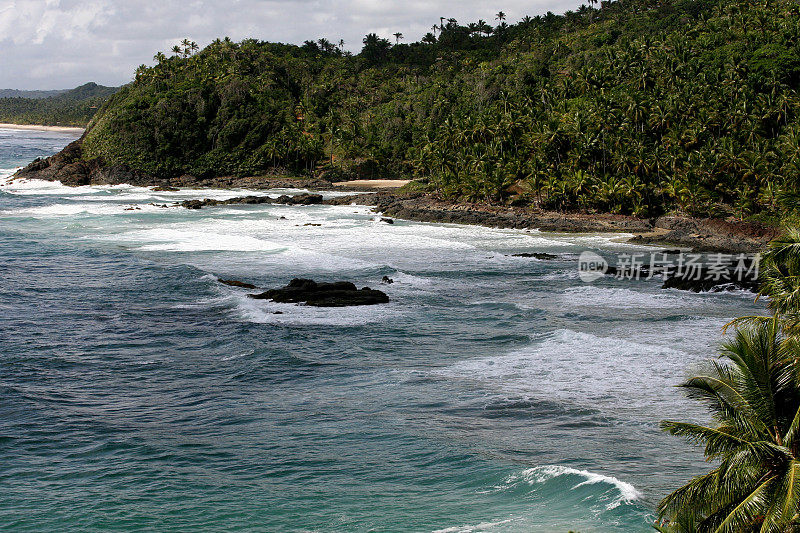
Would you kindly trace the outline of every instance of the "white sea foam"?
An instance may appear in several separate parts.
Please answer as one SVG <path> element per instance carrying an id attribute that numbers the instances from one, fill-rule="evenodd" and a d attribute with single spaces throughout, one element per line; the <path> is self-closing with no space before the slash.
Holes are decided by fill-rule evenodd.
<path id="1" fill-rule="evenodd" d="M 583 285 L 566 289 L 561 295 L 564 305 L 570 307 L 598 307 L 620 309 L 630 309 L 634 310 L 644 308 L 652 309 L 681 308 L 685 307 L 688 300 L 693 300 L 692 294 L 684 292 L 680 293 L 660 292 L 645 292 L 626 288 L 612 287 L 604 287 L 583 284 Z"/>
<path id="2" fill-rule="evenodd" d="M 542 281 L 572 280 L 578 280 L 580 275 L 578 269 L 576 268 L 574 269 L 557 271 L 548 273 L 537 277 L 536 279 Z"/>
<path id="3" fill-rule="evenodd" d="M 463 360 L 433 372 L 445 378 L 471 381 L 482 386 L 494 397 L 518 396 L 559 401 L 565 404 L 586 407 L 615 409 L 619 412 L 630 409 L 658 409 L 659 402 L 673 400 L 676 392 L 672 386 L 680 381 L 691 356 L 672 347 L 643 343 L 616 337 L 607 337 L 561 328 L 525 348 L 501 355 Z"/>
<path id="4" fill-rule="evenodd" d="M 632 484 L 622 481 L 614 477 L 558 465 L 546 465 L 528 469 L 517 475 L 510 476 L 506 481 L 507 486 L 517 485 L 521 481 L 533 485 L 542 484 L 557 478 L 568 477 L 575 477 L 584 479 L 573 486 L 572 491 L 587 486 L 600 484 L 609 485 L 619 494 L 606 504 L 606 510 L 612 510 L 623 504 L 628 504 L 640 499 L 642 495 Z"/>
<path id="5" fill-rule="evenodd" d="M 63 185 L 59 182 L 40 180 L 12 180 L 7 178 L 4 182 L 2 190 L 10 194 L 27 195 L 53 195 L 72 196 L 78 194 L 85 194 L 92 189 L 88 186 L 78 187 L 68 187 Z"/>
<path id="6" fill-rule="evenodd" d="M 416 288 L 428 289 L 436 285 L 437 281 L 431 278 L 409 274 L 401 271 L 397 271 L 389 276 L 396 284 L 403 285 L 407 285 Z"/>
<path id="7" fill-rule="evenodd" d="M 519 519 L 511 518 L 511 519 L 492 521 L 488 521 L 473 525 L 466 525 L 450 527 L 435 530 L 431 533 L 478 533 L 491 531 L 499 527 L 519 521 Z"/>
<path id="8" fill-rule="evenodd" d="M 149 205 L 123 204 L 70 203 L 68 204 L 56 204 L 45 206 L 0 211 L 0 215 L 7 216 L 14 216 L 40 218 L 53 218 L 86 215 L 125 215 L 138 212 L 155 212 L 161 209 L 157 207 Z"/>
<path id="9" fill-rule="evenodd" d="M 35 180 L 10 180 L 6 178 L 14 173 L 18 168 L 12 169 L 0 169 L 0 174 L 3 178 L 3 190 L 12 194 L 27 195 L 55 195 L 88 197 L 99 201 L 110 199 L 136 201 L 180 201 L 188 199 L 208 198 L 218 200 L 223 200 L 241 196 L 265 196 L 276 197 L 283 194 L 292 195 L 310 192 L 307 189 L 281 188 L 262 190 L 255 190 L 238 188 L 230 189 L 207 189 L 183 188 L 176 191 L 154 191 L 149 187 L 142 187 L 125 184 L 113 185 L 91 185 L 75 187 L 66 186 L 57 181 Z M 323 192 L 323 197 L 340 196 L 344 193 L 337 191 Z"/>
<path id="10" fill-rule="evenodd" d="M 15 168 L 0 168 L 0 187 L 4 187 L 11 181 L 7 179 L 19 169 L 19 167 Z"/>
<path id="11" fill-rule="evenodd" d="M 150 251 L 189 252 L 210 251 L 265 252 L 278 253 L 287 250 L 285 246 L 266 240 L 244 235 L 211 232 L 200 230 L 176 229 L 162 227 L 153 229 L 141 230 L 110 236 L 111 240 L 136 243 L 139 250 Z"/>

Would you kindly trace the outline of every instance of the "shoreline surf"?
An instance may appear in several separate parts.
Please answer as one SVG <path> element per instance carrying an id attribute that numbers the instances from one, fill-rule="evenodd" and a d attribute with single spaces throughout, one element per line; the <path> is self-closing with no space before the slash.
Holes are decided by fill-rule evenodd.
<path id="1" fill-rule="evenodd" d="M 82 134 L 85 130 L 85 128 L 78 127 L 56 126 L 25 124 L 0 123 L 0 129 L 8 129 L 28 131 L 42 131 L 60 133 L 69 133 Z"/>

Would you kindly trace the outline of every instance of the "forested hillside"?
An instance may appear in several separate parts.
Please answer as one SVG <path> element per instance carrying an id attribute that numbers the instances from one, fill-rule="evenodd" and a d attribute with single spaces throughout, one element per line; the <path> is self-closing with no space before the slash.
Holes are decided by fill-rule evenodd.
<path id="1" fill-rule="evenodd" d="M 119 88 L 101 86 L 95 83 L 91 82 L 73 89 L 64 91 L 22 91 L 20 96 L 6 97 L 0 98 L 0 122 L 19 124 L 33 124 L 83 127 L 88 123 L 102 105 Z M 12 93 L 4 90 L 7 95 Z"/>
<path id="2" fill-rule="evenodd" d="M 0 98 L 20 98 L 41 99 L 56 96 L 67 91 L 68 90 L 29 90 L 7 89 L 0 89 Z"/>
<path id="3" fill-rule="evenodd" d="M 324 174 L 329 177 L 419 177 L 442 195 L 476 201 L 531 203 L 554 209 L 617 212 L 648 216 L 676 209 L 692 214 L 779 215 L 796 208 L 800 167 L 800 98 L 800 12 L 796 1 L 620 0 L 584 6 L 563 15 L 548 14 L 509 23 L 501 11 L 493 21 L 437 20 L 423 41 L 404 45 L 401 32 L 391 41 L 368 34 L 357 56 L 325 39 L 296 46 L 249 40 L 239 43 L 219 39 L 199 52 L 188 40 L 167 55 L 158 53 L 156 66 L 138 68 L 135 81 L 116 93 L 94 119 L 83 145 L 83 157 L 124 165 L 159 176 L 254 175 L 275 172 Z"/>

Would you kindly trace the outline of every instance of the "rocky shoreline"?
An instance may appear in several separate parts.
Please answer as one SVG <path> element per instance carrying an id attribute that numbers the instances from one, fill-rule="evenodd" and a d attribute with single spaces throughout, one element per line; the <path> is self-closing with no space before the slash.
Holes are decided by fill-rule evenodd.
<path id="1" fill-rule="evenodd" d="M 597 233 L 631 233 L 635 236 L 629 241 L 634 243 L 685 248 L 698 252 L 753 253 L 761 251 L 768 242 L 779 235 L 780 229 L 760 224 L 712 219 L 673 216 L 645 219 L 622 215 L 551 212 L 532 208 L 498 206 L 485 204 L 459 203 L 443 201 L 430 194 L 418 193 L 405 194 L 394 192 L 383 191 L 375 193 L 336 198 L 324 201 L 331 204 L 344 204 L 353 203 L 372 206 L 383 215 L 412 221 L 477 225 L 502 228 L 533 229 L 550 232 Z"/>
<path id="2" fill-rule="evenodd" d="M 780 229 L 760 224 L 726 220 L 672 216 L 644 219 L 624 215 L 552 212 L 529 207 L 515 207 L 447 201 L 428 193 L 385 190 L 328 199 L 321 202 L 328 205 L 342 205 L 355 204 L 372 206 L 385 216 L 421 222 L 468 224 L 500 228 L 533 229 L 549 232 L 611 233 L 634 233 L 631 242 L 687 248 L 700 252 L 750 253 L 759 251 L 778 234 Z M 101 160 L 81 160 L 81 140 L 72 143 L 59 153 L 44 159 L 38 159 L 16 173 L 13 179 L 37 179 L 60 182 L 67 186 L 129 184 L 167 190 L 184 187 L 198 188 L 247 189 L 298 188 L 320 191 L 334 189 L 333 182 L 322 179 L 302 179 L 279 176 L 198 178 L 193 176 L 182 176 L 166 180 L 153 177 L 124 167 L 104 165 Z M 258 197 L 244 197 L 225 201 L 193 200 L 184 203 L 184 207 L 195 209 L 213 205 L 239 203 L 262 203 L 269 201 Z M 302 201 L 287 197 L 275 203 L 321 203 L 316 196 Z"/>

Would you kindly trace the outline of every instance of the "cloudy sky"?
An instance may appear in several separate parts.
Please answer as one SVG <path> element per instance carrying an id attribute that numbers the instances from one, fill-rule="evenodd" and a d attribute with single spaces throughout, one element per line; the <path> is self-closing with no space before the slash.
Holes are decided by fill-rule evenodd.
<path id="1" fill-rule="evenodd" d="M 443 1 L 407 0 L 229 0 L 217 2 L 206 0 L 0 0 L 0 88 L 35 89 L 56 89 L 73 87 L 90 80 L 106 85 L 118 85 L 130 81 L 134 68 L 142 63 L 151 64 L 154 53 L 160 50 L 167 51 L 182 38 L 187 37 L 203 45 L 218 37 L 229 36 L 235 40 L 251 37 L 264 40 L 294 43 L 325 37 L 335 42 L 343 38 L 348 49 L 358 52 L 364 33 L 375 32 L 386 37 L 398 31 L 404 33 L 406 42 L 419 40 L 441 16 L 452 17 L 464 23 L 482 18 L 494 24 L 494 14 L 502 9 L 510 21 L 515 21 L 527 14 L 533 16 L 550 10 L 558 13 L 576 8 L 581 0 L 496 0 L 492 2 L 477 0 Z"/>

